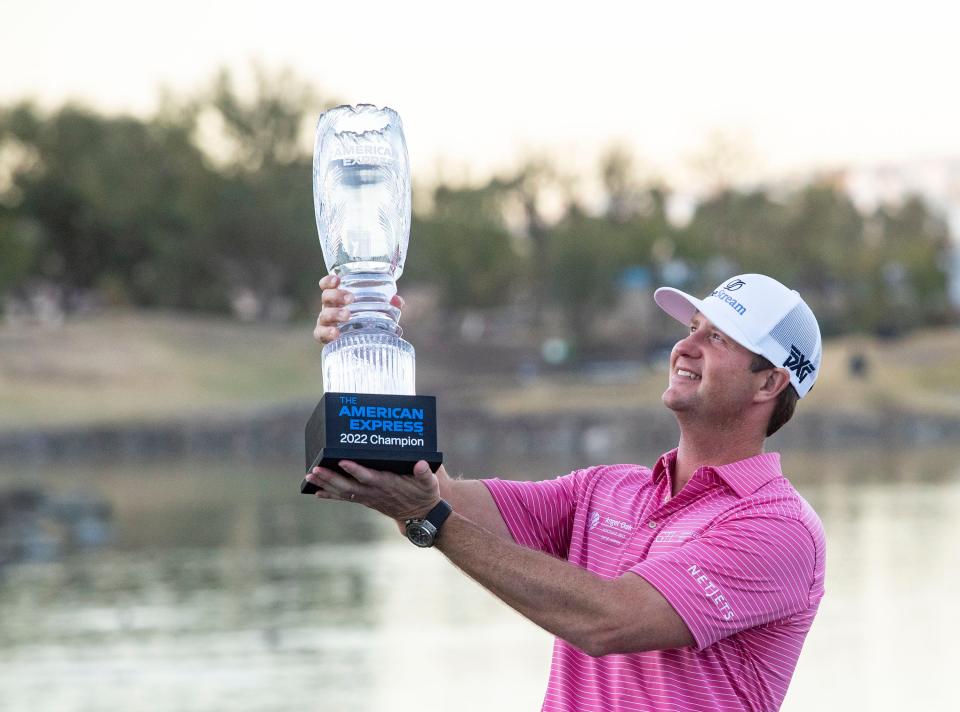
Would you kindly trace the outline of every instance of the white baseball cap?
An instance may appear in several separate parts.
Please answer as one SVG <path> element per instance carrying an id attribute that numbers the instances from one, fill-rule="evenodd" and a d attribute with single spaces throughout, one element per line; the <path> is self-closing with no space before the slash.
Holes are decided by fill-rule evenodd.
<path id="1" fill-rule="evenodd" d="M 684 324 L 689 324 L 695 313 L 699 312 L 729 337 L 752 352 L 764 356 L 776 366 L 788 369 L 791 383 L 801 398 L 812 388 L 820 370 L 822 351 L 820 330 L 814 314 L 798 293 L 768 276 L 757 274 L 743 274 L 726 281 L 701 300 L 674 288 L 664 287 L 657 289 L 654 295 L 655 302 L 668 314 Z"/>

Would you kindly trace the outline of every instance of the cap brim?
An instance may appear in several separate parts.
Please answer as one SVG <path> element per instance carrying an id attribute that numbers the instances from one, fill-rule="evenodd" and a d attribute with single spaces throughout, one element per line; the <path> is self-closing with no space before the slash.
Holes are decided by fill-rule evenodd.
<path id="1" fill-rule="evenodd" d="M 688 326 L 695 313 L 699 312 L 721 331 L 745 348 L 754 353 L 760 354 L 760 348 L 744 335 L 733 319 L 725 310 L 726 305 L 721 304 L 715 300 L 708 302 L 704 300 L 700 300 L 686 293 L 671 287 L 661 287 L 654 292 L 654 300 L 660 308 L 672 317 Z"/>

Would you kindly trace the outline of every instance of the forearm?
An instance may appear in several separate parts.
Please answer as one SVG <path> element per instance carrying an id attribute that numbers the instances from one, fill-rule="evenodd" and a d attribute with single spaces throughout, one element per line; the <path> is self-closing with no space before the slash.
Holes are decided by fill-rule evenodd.
<path id="1" fill-rule="evenodd" d="M 446 496 L 456 509 L 443 524 L 437 545 L 454 564 L 527 618 L 591 655 L 680 647 L 694 644 L 690 630 L 665 598 L 640 576 L 628 573 L 610 581 L 569 563 L 515 544 L 489 491 L 481 481 L 453 481 L 443 472 L 433 473 L 424 461 L 417 464 L 411 477 L 368 469 L 349 461 L 339 463 L 350 477 L 318 466 L 306 478 L 318 487 L 317 498 L 354 502 L 368 506 L 401 522 L 406 518 L 423 516 Z M 475 510 L 501 532 L 495 533 L 464 516 Z"/>
<path id="2" fill-rule="evenodd" d="M 617 626 L 621 616 L 622 603 L 616 601 L 615 584 L 583 569 L 540 552 L 522 547 L 489 532 L 455 511 L 445 523 L 437 546 L 455 565 L 507 604 L 541 627 L 592 655 L 607 653 L 606 641 L 610 638 L 608 629 Z"/>
<path id="3" fill-rule="evenodd" d="M 441 466 L 437 473 L 441 497 L 452 505 L 454 510 L 489 532 L 512 543 L 513 539 L 492 496 L 486 486 L 479 480 L 452 478 Z"/>

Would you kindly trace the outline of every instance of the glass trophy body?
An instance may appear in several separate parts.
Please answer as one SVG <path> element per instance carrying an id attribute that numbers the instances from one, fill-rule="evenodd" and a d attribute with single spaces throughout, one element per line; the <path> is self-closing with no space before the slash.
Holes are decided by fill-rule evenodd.
<path id="1" fill-rule="evenodd" d="M 409 474 L 417 460 L 425 459 L 435 468 L 443 457 L 436 450 L 435 398 L 415 395 L 415 351 L 402 337 L 398 309 L 390 303 L 403 269 L 409 239 L 411 202 L 409 161 L 400 118 L 394 110 L 363 104 L 338 107 L 322 114 L 317 125 L 313 169 L 315 215 L 326 267 L 341 278 L 340 287 L 353 293 L 350 319 L 340 327 L 340 336 L 325 346 L 322 353 L 324 394 L 306 428 L 306 471 L 318 465 L 337 470 L 339 460 L 350 459 L 374 468 Z M 304 480 L 300 491 L 312 494 L 317 488 Z"/>

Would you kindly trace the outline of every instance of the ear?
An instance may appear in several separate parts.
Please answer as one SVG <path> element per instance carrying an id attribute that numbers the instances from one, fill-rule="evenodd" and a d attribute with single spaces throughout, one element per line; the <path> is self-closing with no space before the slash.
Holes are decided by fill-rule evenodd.
<path id="1" fill-rule="evenodd" d="M 790 385 L 790 379 L 788 371 L 782 368 L 775 368 L 758 372 L 756 375 L 763 379 L 755 393 L 754 402 L 759 403 L 769 402 L 776 399 L 784 389 Z"/>

